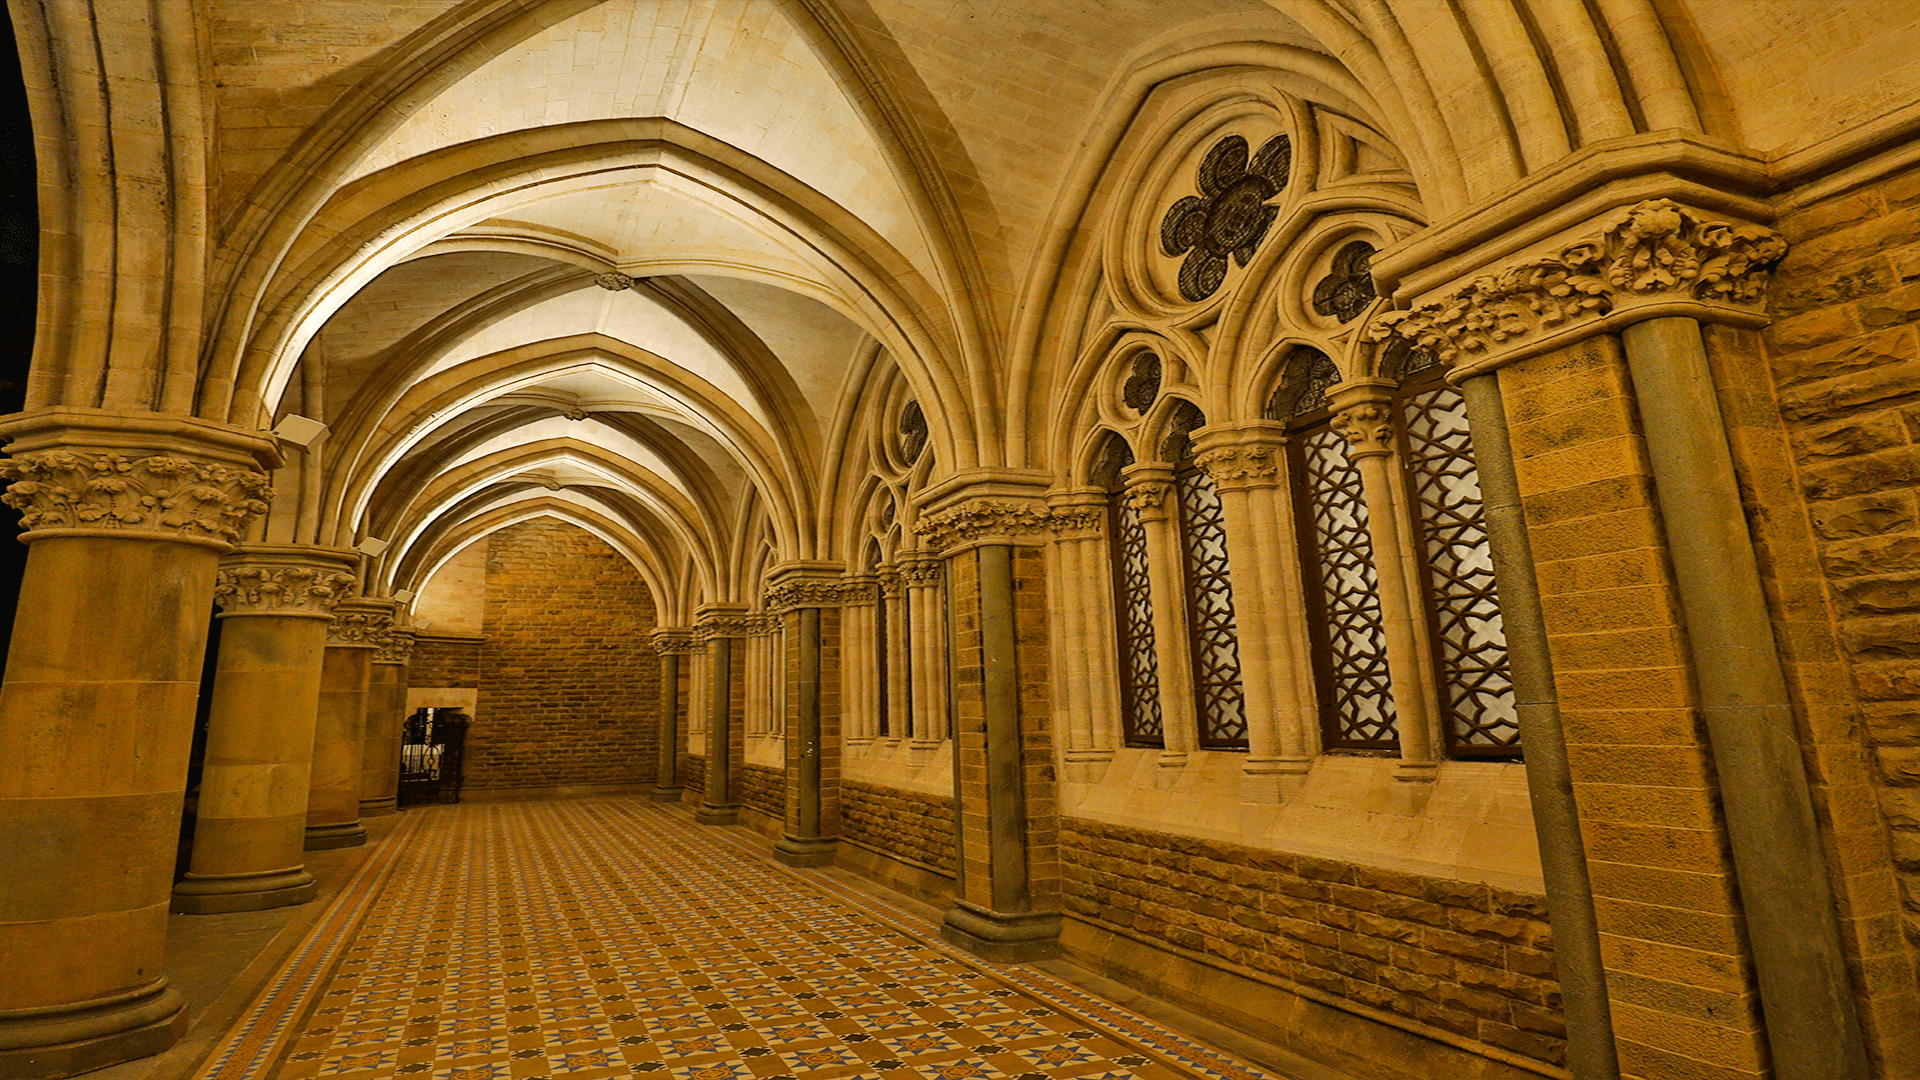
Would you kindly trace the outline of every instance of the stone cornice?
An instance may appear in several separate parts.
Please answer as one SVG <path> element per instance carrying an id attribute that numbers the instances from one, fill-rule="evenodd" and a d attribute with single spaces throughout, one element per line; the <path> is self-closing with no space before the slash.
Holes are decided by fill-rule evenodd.
<path id="1" fill-rule="evenodd" d="M 1597 235 L 1563 247 L 1551 256 L 1530 259 L 1476 278 L 1436 302 L 1380 316 L 1367 332 L 1374 342 L 1396 335 L 1435 353 L 1460 378 L 1648 318 L 1672 314 L 1750 326 L 1765 324 L 1764 302 L 1770 271 L 1786 253 L 1787 243 L 1770 229 L 1709 219 L 1671 200 L 1658 198 L 1618 210 L 1602 219 Z"/>
<path id="2" fill-rule="evenodd" d="M 223 559 L 216 576 L 215 597 L 223 618 L 250 616 L 278 616 L 331 618 L 334 605 L 351 594 L 357 579 L 350 571 L 357 556 L 351 552 L 295 547 L 244 546 Z"/>

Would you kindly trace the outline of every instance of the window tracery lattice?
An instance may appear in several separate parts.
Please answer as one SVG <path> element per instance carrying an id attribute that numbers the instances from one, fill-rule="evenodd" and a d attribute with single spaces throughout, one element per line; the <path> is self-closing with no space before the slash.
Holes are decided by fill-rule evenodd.
<path id="1" fill-rule="evenodd" d="M 1160 239 L 1162 252 L 1169 257 L 1185 256 L 1176 279 L 1180 295 L 1190 303 L 1210 298 L 1225 280 L 1229 257 L 1245 268 L 1280 212 L 1266 203 L 1287 186 L 1291 162 L 1291 141 L 1285 134 L 1268 139 L 1250 159 L 1249 143 L 1241 135 L 1230 135 L 1217 142 L 1200 164 L 1195 182 L 1200 194 L 1176 200 L 1162 220 Z"/>
<path id="2" fill-rule="evenodd" d="M 1117 593 L 1121 658 L 1123 736 L 1127 745 L 1164 746 L 1164 728 L 1159 697 L 1159 681 L 1148 558 L 1148 537 L 1136 511 L 1117 493 L 1108 499 Z"/>
<path id="3" fill-rule="evenodd" d="M 1348 455 L 1346 439 L 1323 422 L 1292 439 L 1301 515 L 1303 557 L 1313 589 L 1310 627 L 1321 672 L 1319 684 L 1324 742 L 1329 749 L 1393 749 L 1399 742 L 1368 519 L 1360 472 Z"/>
<path id="4" fill-rule="evenodd" d="M 1370 260 L 1375 251 L 1372 245 L 1363 241 L 1355 241 L 1342 246 L 1333 259 L 1329 273 L 1318 282 L 1312 296 L 1312 309 L 1320 315 L 1335 318 L 1342 324 L 1357 317 L 1377 295 L 1370 269 Z"/>
<path id="5" fill-rule="evenodd" d="M 1182 522 L 1181 532 L 1189 597 L 1189 620 L 1200 746 L 1212 748 L 1245 748 L 1248 740 L 1223 511 L 1215 485 L 1203 469 L 1190 466 L 1176 473 L 1175 485 Z"/>
<path id="6" fill-rule="evenodd" d="M 1444 720 L 1449 742 L 1457 755 L 1500 756 L 1520 746 L 1506 644 L 1464 398 L 1458 390 L 1443 383 L 1407 395 L 1404 402 L 1408 454 L 1407 470 L 1418 507 L 1427 568 Z"/>
<path id="7" fill-rule="evenodd" d="M 1329 356 L 1317 349 L 1305 347 L 1295 350 L 1288 362 L 1287 375 L 1269 399 L 1265 414 L 1267 419 L 1285 421 L 1318 412 L 1326 407 L 1326 391 L 1340 380 L 1340 373 Z"/>

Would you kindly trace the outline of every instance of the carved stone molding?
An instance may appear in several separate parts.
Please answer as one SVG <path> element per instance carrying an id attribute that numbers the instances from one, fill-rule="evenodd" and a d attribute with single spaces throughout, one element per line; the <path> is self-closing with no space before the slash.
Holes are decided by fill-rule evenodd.
<path id="1" fill-rule="evenodd" d="M 225 617 L 252 615 L 307 615 L 327 617 L 339 601 L 351 595 L 356 582 L 355 576 L 337 567 L 302 560 L 297 556 L 279 558 L 243 552 L 240 558 L 223 563 L 216 575 L 215 599 Z"/>
<path id="2" fill-rule="evenodd" d="M 1537 343 L 1590 332 L 1648 309 L 1756 324 L 1764 320 L 1763 307 L 1770 271 L 1784 257 L 1788 245 L 1778 233 L 1761 227 L 1708 220 L 1674 201 L 1660 198 L 1622 209 L 1605 219 L 1598 237 L 1564 247 L 1556 255 L 1535 259 L 1474 279 L 1442 300 L 1409 311 L 1384 313 L 1368 331 L 1376 343 L 1395 335 L 1431 351 L 1452 367 L 1484 368 L 1510 358 Z"/>
<path id="3" fill-rule="evenodd" d="M 1144 520 L 1159 520 L 1168 517 L 1173 511 L 1172 493 L 1174 489 L 1172 482 L 1167 480 L 1152 479 L 1130 481 L 1122 497 L 1127 507 Z"/>
<path id="4" fill-rule="evenodd" d="M 367 597 L 346 597 L 337 604 L 327 637 L 327 646 L 380 648 L 386 643 L 393 626 L 393 606 L 391 602 Z"/>
<path id="5" fill-rule="evenodd" d="M 701 646 L 691 631 L 676 630 L 672 631 L 655 631 L 652 637 L 653 651 L 661 655 L 686 655 L 695 653 L 701 650 Z"/>
<path id="6" fill-rule="evenodd" d="M 1394 410 L 1386 402 L 1366 401 L 1345 408 L 1331 419 L 1330 427 L 1347 440 L 1349 456 L 1356 458 L 1391 454 L 1395 447 Z"/>
<path id="7" fill-rule="evenodd" d="M 693 635 L 697 641 L 704 643 L 715 638 L 735 638 L 753 636 L 758 633 L 757 627 L 762 616 L 747 614 L 720 615 L 702 618 L 693 629 Z"/>
<path id="8" fill-rule="evenodd" d="M 903 580 L 897 572 L 887 571 L 878 575 L 877 579 L 882 596 L 889 599 L 898 599 L 904 595 L 905 585 Z"/>
<path id="9" fill-rule="evenodd" d="M 1043 504 L 996 499 L 978 499 L 920 517 L 917 533 L 933 551 L 944 551 L 961 544 L 988 538 L 1050 537 L 1060 530 L 1085 527 L 1085 507 L 1050 507 Z"/>
<path id="10" fill-rule="evenodd" d="M 416 631 L 406 627 L 390 626 L 385 632 L 376 636 L 374 654 L 371 662 L 406 665 L 410 662 L 410 655 L 416 639 Z"/>
<path id="11" fill-rule="evenodd" d="M 75 535 L 137 536 L 194 542 L 226 548 L 239 542 L 252 519 L 266 511 L 273 494 L 265 472 L 226 463 L 210 462 L 175 453 L 147 453 L 117 449 L 70 448 L 24 452 L 0 462 L 0 479 L 11 481 L 1 501 L 23 512 L 22 524 L 29 538 L 46 534 Z"/>
<path id="12" fill-rule="evenodd" d="M 630 276 L 618 270 L 597 275 L 594 280 L 596 285 L 609 291 L 623 291 L 633 287 L 634 279 Z"/>
<path id="13" fill-rule="evenodd" d="M 1219 487 L 1226 488 L 1276 482 L 1282 473 L 1284 446 L 1270 444 L 1231 445 L 1202 450 L 1196 454 L 1195 461 Z"/>
<path id="14" fill-rule="evenodd" d="M 941 582 L 943 575 L 943 564 L 938 559 L 917 559 L 901 563 L 899 575 L 906 588 L 922 588 L 937 587 Z"/>
<path id="15" fill-rule="evenodd" d="M 783 612 L 804 607 L 834 607 L 851 601 L 872 600 L 873 584 L 870 579 L 850 580 L 840 578 L 807 577 L 787 579 L 772 586 L 766 591 L 765 605 L 770 612 Z"/>

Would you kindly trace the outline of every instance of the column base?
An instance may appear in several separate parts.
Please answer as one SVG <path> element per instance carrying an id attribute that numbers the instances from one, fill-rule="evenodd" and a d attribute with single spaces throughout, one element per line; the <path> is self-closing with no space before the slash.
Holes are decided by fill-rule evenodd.
<path id="1" fill-rule="evenodd" d="M 174 1045 L 187 1028 L 187 1012 L 184 999 L 161 978 L 150 986 L 95 1005 L 0 1016 L 0 1080 L 47 1080 L 68 1077 L 160 1053 Z"/>
<path id="2" fill-rule="evenodd" d="M 254 874 L 223 876 L 199 876 L 190 873 L 174 886 L 170 911 L 185 914 L 206 914 L 262 910 L 305 903 L 313 899 L 316 892 L 315 878 L 302 868 Z"/>
<path id="3" fill-rule="evenodd" d="M 350 823 L 318 826 L 308 826 L 305 832 L 304 850 L 311 851 L 361 846 L 365 843 L 366 833 L 364 826 L 359 820 Z"/>
<path id="4" fill-rule="evenodd" d="M 694 817 L 697 823 L 708 825 L 730 825 L 738 823 L 740 808 L 739 804 L 720 805 L 704 804 L 696 809 Z"/>
<path id="5" fill-rule="evenodd" d="M 943 939 L 984 959 L 997 962 L 1024 962 L 1055 958 L 1060 954 L 1058 940 L 1062 919 L 1057 913 L 1010 913 L 993 911 L 960 900 L 944 914 L 941 930 Z"/>
<path id="6" fill-rule="evenodd" d="M 362 819 L 372 817 L 390 815 L 398 812 L 397 796 L 385 796 L 371 800 L 362 800 L 359 804 L 359 814 Z"/>
<path id="7" fill-rule="evenodd" d="M 682 802 L 685 787 L 677 785 L 670 786 L 656 786 L 651 793 L 651 797 L 657 801 L 670 802 Z"/>
<path id="8" fill-rule="evenodd" d="M 820 837 L 804 839 L 784 837 L 772 848 L 775 859 L 785 865 L 795 867 L 818 867 L 832 864 L 838 849 L 838 838 Z"/>

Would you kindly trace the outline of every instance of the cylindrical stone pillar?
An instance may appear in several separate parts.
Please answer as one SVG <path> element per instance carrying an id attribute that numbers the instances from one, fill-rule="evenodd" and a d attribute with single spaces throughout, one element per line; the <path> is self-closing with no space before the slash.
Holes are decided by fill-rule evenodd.
<path id="1" fill-rule="evenodd" d="M 660 659 L 660 721 L 656 781 L 652 794 L 656 800 L 678 802 L 685 790 L 679 779 L 678 760 L 683 732 L 681 717 L 681 702 L 682 656 L 695 647 L 686 631 L 655 631 L 653 637 L 656 651 Z"/>
<path id="2" fill-rule="evenodd" d="M 365 828 L 360 819 L 361 761 L 364 748 L 367 701 L 372 654 L 391 623 L 391 602 L 354 598 L 340 602 L 330 625 L 324 655 L 313 751 L 305 843 L 306 851 L 356 846 L 365 842 Z"/>
<path id="3" fill-rule="evenodd" d="M 707 750 L 704 798 L 694 817 L 702 824 L 717 825 L 737 823 L 741 806 L 735 791 L 735 780 L 745 752 L 742 718 L 745 651 L 742 647 L 747 626 L 745 613 L 736 609 L 701 617 L 699 632 L 706 638 L 706 653 L 710 687 L 706 703 L 708 709 Z"/>
<path id="4" fill-rule="evenodd" d="M 159 1052 L 173 1043 L 185 1026 L 185 1005 L 161 973 L 185 780 L 218 562 L 271 495 L 264 470 L 279 464 L 271 440 L 235 429 L 176 418 L 111 418 L 83 410 L 49 409 L 0 424 L 0 438 L 13 439 L 0 475 L 12 481 L 5 500 L 22 510 L 29 550 L 0 699 L 0 1035 L 0 1077 L 64 1077 Z"/>
<path id="5" fill-rule="evenodd" d="M 395 625 L 377 641 L 370 663 L 361 765 L 361 789 L 359 813 L 362 818 L 396 813 L 402 732 L 407 713 L 408 665 L 416 631 Z"/>
<path id="6" fill-rule="evenodd" d="M 215 593 L 223 619 L 189 873 L 174 886 L 172 907 L 177 913 L 204 914 L 264 909 L 306 902 L 314 896 L 314 880 L 302 865 L 311 755 L 326 634 L 334 604 L 353 590 L 355 553 L 309 547 L 247 546 L 222 561 Z"/>

